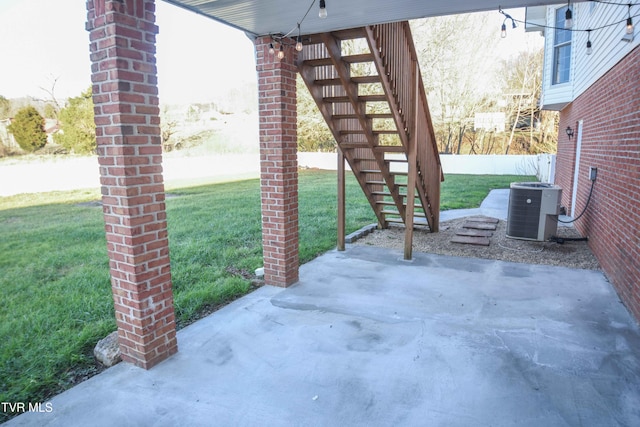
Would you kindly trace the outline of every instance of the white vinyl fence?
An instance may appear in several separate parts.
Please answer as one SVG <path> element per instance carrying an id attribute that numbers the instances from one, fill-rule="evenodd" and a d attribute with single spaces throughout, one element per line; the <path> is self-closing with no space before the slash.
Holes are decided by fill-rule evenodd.
<path id="1" fill-rule="evenodd" d="M 32 162 L 9 159 L 0 162 L 0 196 L 8 196 L 14 194 L 99 187 L 99 165 L 96 157 L 62 157 Z M 258 153 L 231 155 L 182 156 L 177 152 L 164 156 L 163 167 L 165 182 L 176 185 L 187 181 L 207 179 L 215 182 L 258 177 L 260 172 L 260 162 Z M 554 182 L 555 155 L 524 156 L 516 155 L 441 155 L 444 173 L 459 174 L 485 174 L 536 175 L 541 182 Z M 333 153 L 298 153 L 299 167 L 333 170 L 337 170 L 337 155 Z"/>
<path id="2" fill-rule="evenodd" d="M 539 155 L 440 155 L 443 168 L 445 174 L 503 175 L 536 175 L 541 182 L 554 182 L 555 155 L 547 154 Z M 335 153 L 298 153 L 299 167 L 333 170 L 337 170 L 337 157 Z"/>

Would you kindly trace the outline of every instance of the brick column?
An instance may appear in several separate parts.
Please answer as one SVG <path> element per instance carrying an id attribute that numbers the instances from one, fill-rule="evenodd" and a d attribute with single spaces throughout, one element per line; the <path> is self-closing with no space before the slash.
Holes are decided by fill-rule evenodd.
<path id="1" fill-rule="evenodd" d="M 279 60 L 268 52 L 270 37 L 261 37 L 255 40 L 259 98 L 261 174 L 262 223 L 265 282 L 271 285 L 286 287 L 298 281 L 298 204 L 296 79 L 297 70 L 295 63 L 297 52 L 293 49 L 286 49 L 286 58 Z"/>
<path id="2" fill-rule="evenodd" d="M 102 190 L 102 198 L 113 294 L 120 345 L 123 360 L 147 369 L 165 359 L 177 351 L 165 208 L 165 198 L 161 163 L 162 159 L 155 51 L 155 40 L 158 29 L 155 23 L 155 0 L 88 0 L 87 4 L 92 70 L 93 97 Z"/>

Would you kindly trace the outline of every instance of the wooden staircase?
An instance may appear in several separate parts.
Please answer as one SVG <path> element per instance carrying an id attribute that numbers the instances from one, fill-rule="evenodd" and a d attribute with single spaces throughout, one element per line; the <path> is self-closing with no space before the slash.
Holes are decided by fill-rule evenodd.
<path id="1" fill-rule="evenodd" d="M 395 23 L 376 25 L 309 36 L 298 58 L 298 70 L 334 136 L 340 153 L 349 164 L 376 215 L 380 227 L 385 228 L 391 223 L 405 223 L 410 257 L 413 225 L 422 225 L 434 232 L 438 231 L 440 187 L 443 176 L 435 138 L 411 32 L 407 21 Z M 405 257 L 407 257 L 407 243 L 405 243 Z"/>

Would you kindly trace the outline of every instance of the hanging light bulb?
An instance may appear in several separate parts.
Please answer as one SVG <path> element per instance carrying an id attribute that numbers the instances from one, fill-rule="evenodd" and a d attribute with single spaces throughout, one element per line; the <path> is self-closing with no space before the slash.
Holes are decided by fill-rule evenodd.
<path id="1" fill-rule="evenodd" d="M 296 39 L 296 41 L 295 50 L 299 52 L 303 50 L 303 47 L 301 35 L 300 25 L 298 22 L 298 35 Z"/>
<path id="2" fill-rule="evenodd" d="M 506 25 L 503 21 L 503 23 L 501 27 L 501 38 L 506 38 L 507 34 L 506 29 Z"/>
<path id="3" fill-rule="evenodd" d="M 282 60 L 285 56 L 283 44 L 281 42 L 278 53 L 277 54 L 278 59 Z"/>
<path id="4" fill-rule="evenodd" d="M 570 0 L 568 3 L 567 10 L 565 14 L 565 21 L 564 28 L 567 29 L 568 29 L 572 28 L 573 24 L 572 13 L 570 6 Z"/>
<path id="5" fill-rule="evenodd" d="M 592 53 L 592 44 L 590 40 L 590 34 L 591 30 L 587 30 L 588 38 L 586 45 L 586 55 L 591 55 Z"/>
<path id="6" fill-rule="evenodd" d="M 325 0 L 320 0 L 319 5 L 319 18 L 324 19 L 327 17 L 326 3 Z"/>
<path id="7" fill-rule="evenodd" d="M 628 7 L 628 17 L 626 23 L 626 34 L 633 34 L 634 32 L 634 28 L 630 12 L 631 10 L 631 4 L 629 4 Z"/>
<path id="8" fill-rule="evenodd" d="M 270 43 L 269 46 L 269 53 L 270 55 L 274 55 L 275 53 L 275 49 L 273 43 Z"/>

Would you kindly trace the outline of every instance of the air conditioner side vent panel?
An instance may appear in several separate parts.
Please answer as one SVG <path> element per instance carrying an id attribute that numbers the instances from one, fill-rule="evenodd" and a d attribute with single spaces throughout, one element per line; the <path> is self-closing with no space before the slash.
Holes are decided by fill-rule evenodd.
<path id="1" fill-rule="evenodd" d="M 533 182 L 529 183 L 511 183 L 508 211 L 507 237 L 530 240 L 545 241 L 557 232 L 557 221 L 555 216 L 559 214 L 560 208 L 561 191 L 560 187 L 550 184 Z"/>

